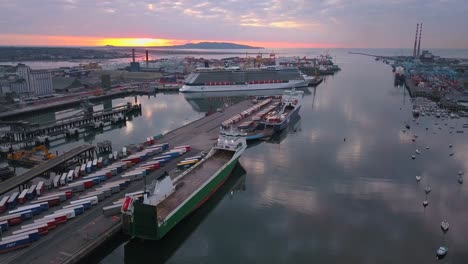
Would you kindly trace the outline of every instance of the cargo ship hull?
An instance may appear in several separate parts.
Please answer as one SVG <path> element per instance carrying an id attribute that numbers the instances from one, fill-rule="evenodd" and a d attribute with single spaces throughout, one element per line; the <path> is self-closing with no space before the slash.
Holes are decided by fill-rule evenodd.
<path id="1" fill-rule="evenodd" d="M 241 91 L 262 90 L 283 89 L 300 88 L 307 87 L 309 83 L 304 80 L 290 80 L 290 81 L 278 83 L 247 84 L 225 85 L 185 85 L 178 91 L 187 93 L 194 92 L 214 92 L 235 91 Z"/>
<path id="2" fill-rule="evenodd" d="M 280 132 L 287 128 L 288 127 L 290 122 L 298 118 L 299 116 L 299 111 L 301 107 L 300 104 L 299 106 L 293 109 L 289 114 L 282 122 L 274 124 L 273 127 L 274 132 Z"/>
<path id="3" fill-rule="evenodd" d="M 150 240 L 158 240 L 165 236 L 167 233 L 192 212 L 201 206 L 219 189 L 228 178 L 237 163 L 242 151 L 234 153 L 228 161 L 221 167 L 200 187 L 164 218 L 165 219 L 161 224 L 161 217 L 158 217 L 158 210 L 164 215 L 164 209 L 160 205 L 156 206 L 140 203 L 135 203 L 134 206 L 133 217 L 132 221 L 128 216 L 123 215 L 124 231 L 132 236 Z M 210 166 L 210 164 L 202 164 L 202 168 L 204 166 Z M 188 187 L 184 185 L 181 189 Z"/>

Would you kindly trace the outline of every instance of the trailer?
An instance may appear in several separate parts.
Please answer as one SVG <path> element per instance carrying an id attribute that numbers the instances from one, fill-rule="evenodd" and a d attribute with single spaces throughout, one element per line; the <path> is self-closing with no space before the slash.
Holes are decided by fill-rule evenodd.
<path id="1" fill-rule="evenodd" d="M 18 207 L 17 209 L 8 211 L 8 214 L 15 214 L 30 210 L 31 211 L 33 215 L 37 215 L 46 210 L 49 208 L 48 203 L 44 202 L 41 203 L 33 204 L 25 206 Z"/>
<path id="2" fill-rule="evenodd" d="M 60 179 L 62 175 L 60 174 L 58 175 L 56 175 L 53 181 L 53 184 L 54 188 L 58 188 L 60 184 Z"/>
<path id="3" fill-rule="evenodd" d="M 7 231 L 9 227 L 8 222 L 9 221 L 3 220 L 5 221 L 1 221 L 0 224 L 0 230 L 3 232 Z"/>
<path id="4" fill-rule="evenodd" d="M 103 166 L 103 158 L 101 157 L 99 157 L 97 162 L 97 166 L 98 168 L 102 168 Z"/>
<path id="5" fill-rule="evenodd" d="M 74 170 L 70 170 L 67 175 L 67 183 L 70 182 L 72 182 L 74 178 Z"/>
<path id="6" fill-rule="evenodd" d="M 36 188 L 37 190 L 37 186 L 36 185 L 32 185 L 28 190 L 27 194 L 26 195 L 27 200 L 31 200 L 35 197 L 37 193 Z"/>
<path id="7" fill-rule="evenodd" d="M 3 196 L 1 200 L 0 201 L 0 213 L 2 213 L 6 211 L 7 209 L 7 201 L 9 200 L 9 196 L 7 195 L 8 196 Z"/>
<path id="8" fill-rule="evenodd" d="M 9 209 L 14 209 L 17 205 L 19 193 L 18 192 L 14 192 L 9 198 L 7 202 L 7 205 Z"/>
<path id="9" fill-rule="evenodd" d="M 44 194 L 45 189 L 44 185 L 44 181 L 40 181 L 37 185 L 36 189 L 36 193 L 39 197 L 43 192 Z"/>
<path id="10" fill-rule="evenodd" d="M 92 163 L 92 166 L 93 170 L 97 169 L 97 166 L 98 160 L 99 159 L 95 158 Z"/>
<path id="11" fill-rule="evenodd" d="M 21 204 L 25 203 L 27 198 L 26 196 L 28 191 L 28 189 L 24 189 L 20 194 L 18 197 L 18 202 Z"/>
<path id="12" fill-rule="evenodd" d="M 30 226 L 31 227 L 24 228 L 24 226 L 22 226 L 20 230 L 14 231 L 12 233 L 13 235 L 17 235 L 32 231 L 37 231 L 38 234 L 42 236 L 47 235 L 49 230 L 48 225 L 45 223 L 38 223 L 40 224 L 35 223 Z"/>
<path id="13" fill-rule="evenodd" d="M 92 161 L 88 161 L 86 165 L 86 173 L 91 173 L 92 171 Z"/>
<path id="14" fill-rule="evenodd" d="M 93 197 L 89 197 L 81 199 L 81 198 L 77 200 L 73 201 L 70 202 L 70 205 L 82 204 L 84 202 L 91 202 L 92 205 L 98 204 L 99 200 L 97 196 L 91 196 Z"/>
<path id="15" fill-rule="evenodd" d="M 82 176 L 86 174 L 86 164 L 82 164 L 80 168 L 80 176 Z"/>
<path id="16" fill-rule="evenodd" d="M 63 173 L 60 179 L 60 186 L 63 186 L 67 184 L 67 183 L 68 177 L 67 179 L 68 173 Z"/>
<path id="17" fill-rule="evenodd" d="M 76 166 L 74 170 L 74 178 L 78 178 L 80 175 L 80 166 Z"/>

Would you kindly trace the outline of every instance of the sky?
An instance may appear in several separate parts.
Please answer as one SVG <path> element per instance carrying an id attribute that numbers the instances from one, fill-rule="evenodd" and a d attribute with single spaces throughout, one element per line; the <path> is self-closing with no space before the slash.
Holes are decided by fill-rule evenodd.
<path id="1" fill-rule="evenodd" d="M 0 45 L 41 46 L 100 46 L 105 45 L 128 46 L 160 46 L 205 41 L 223 41 L 272 48 L 412 48 L 417 23 L 423 23 L 422 48 L 468 48 L 468 3 L 464 0 L 292 0 L 285 1 L 276 0 L 123 0 L 0 0 Z"/>

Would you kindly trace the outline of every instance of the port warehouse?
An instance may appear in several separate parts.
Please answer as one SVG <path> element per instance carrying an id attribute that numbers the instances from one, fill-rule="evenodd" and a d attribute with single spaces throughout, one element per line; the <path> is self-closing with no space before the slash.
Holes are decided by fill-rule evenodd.
<path id="1" fill-rule="evenodd" d="M 143 187 L 143 181 L 137 181 L 145 175 L 148 182 L 161 176 L 164 172 L 156 167 L 165 166 L 164 171 L 174 169 L 186 162 L 195 164 L 200 152 L 208 150 L 213 144 L 213 139 L 217 134 L 221 122 L 228 120 L 252 106 L 252 102 L 244 101 L 227 108 L 222 112 L 213 114 L 176 129 L 165 135 L 161 142 L 168 142 L 173 146 L 191 144 L 190 156 L 183 157 L 166 160 L 162 152 L 151 159 L 132 156 L 145 150 L 136 151 L 124 158 L 111 162 L 101 168 L 97 165 L 100 172 L 106 171 L 106 175 L 98 175 L 96 171 L 88 172 L 64 186 L 58 184 L 58 188 L 47 189 L 36 198 L 23 204 L 17 204 L 16 209 L 7 209 L 0 217 L 6 216 L 9 211 L 34 204 L 42 204 L 42 208 L 36 205 L 31 211 L 32 219 L 28 219 L 30 215 L 29 212 L 23 214 L 26 220 L 19 224 L 10 226 L 3 236 L 13 236 L 12 232 L 17 231 L 25 225 L 24 229 L 30 228 L 30 224 L 48 221 L 38 217 L 44 215 L 71 208 L 63 206 L 70 206 L 70 200 L 84 199 L 96 196 L 99 202 L 90 208 L 88 203 L 84 203 L 83 207 L 74 208 L 75 213 L 68 212 L 73 220 L 67 220 L 65 225 L 60 224 L 64 218 L 57 219 L 60 229 L 67 230 L 71 233 L 79 235 L 78 230 L 82 233 L 89 222 L 97 223 L 93 226 L 93 239 L 91 244 L 97 246 L 104 241 L 98 241 L 97 237 L 104 237 L 111 232 L 120 232 L 120 221 L 114 223 L 109 217 L 102 215 L 102 209 L 111 214 L 120 213 L 120 201 L 114 201 L 115 197 L 123 197 L 126 193 L 142 191 Z M 59 252 L 50 252 L 50 243 L 62 248 L 67 252 L 77 253 L 84 246 L 80 245 L 70 245 L 66 235 L 55 235 L 53 240 L 47 239 L 47 249 L 51 256 L 55 256 Z M 34 242 L 39 245 L 22 250 L 0 255 L 0 263 L 4 257 L 18 259 L 15 253 L 28 252 L 23 259 L 32 258 L 41 254 L 37 248 L 45 248 L 44 239 Z M 139 161 L 137 165 L 129 166 L 125 169 L 124 159 L 133 159 L 128 164 Z M 38 215 L 34 215 L 38 211 L 45 208 L 44 199 L 48 200 L 49 210 L 43 211 Z M 74 170 L 82 171 L 83 165 L 85 171 L 89 161 Z M 147 139 L 145 145 L 149 149 L 151 141 Z M 13 223 L 20 220 L 17 214 Z M 122 166 L 119 173 L 118 163 Z M 155 141 L 152 146 L 159 145 Z M 67 199 L 67 195 L 73 197 Z M 71 171 L 67 171 L 67 176 Z"/>

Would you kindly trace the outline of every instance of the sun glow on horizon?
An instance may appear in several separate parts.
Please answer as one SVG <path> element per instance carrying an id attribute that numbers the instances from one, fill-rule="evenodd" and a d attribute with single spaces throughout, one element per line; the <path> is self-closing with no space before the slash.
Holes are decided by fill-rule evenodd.
<path id="1" fill-rule="evenodd" d="M 167 46 L 174 45 L 174 41 L 172 40 L 167 39 L 145 38 L 108 38 L 100 40 L 98 45 L 102 46 L 106 45 L 119 46 L 131 46 L 140 47 L 161 46 Z"/>
<path id="2" fill-rule="evenodd" d="M 190 40 L 176 39 L 154 38 L 125 38 L 99 37 L 77 36 L 59 36 L 37 35 L 4 34 L 0 34 L 0 45 L 6 46 L 10 45 L 15 46 L 85 46 L 89 47 L 94 46 L 104 46 L 109 45 L 127 47 L 153 47 L 179 45 L 188 43 L 211 42 L 226 42 L 253 46 L 267 48 L 337 48 L 339 45 L 328 43 L 298 42 L 280 42 L 258 41 L 226 40 L 213 39 L 211 40 Z"/>

